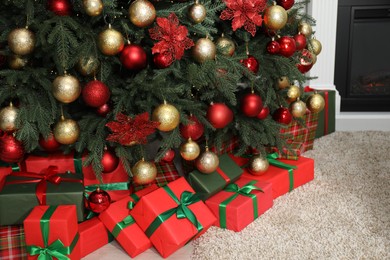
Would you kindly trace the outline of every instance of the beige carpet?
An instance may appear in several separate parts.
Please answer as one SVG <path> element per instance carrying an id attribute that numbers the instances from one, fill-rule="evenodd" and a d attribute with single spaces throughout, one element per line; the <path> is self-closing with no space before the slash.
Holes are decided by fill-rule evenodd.
<path id="1" fill-rule="evenodd" d="M 275 200 L 272 208 L 242 231 L 238 233 L 213 227 L 204 235 L 192 243 L 194 247 L 191 259 L 336 259 L 390 259 L 390 132 L 376 132 L 337 132 L 316 140 L 314 150 L 305 153 L 305 156 L 315 158 L 315 180 Z"/>

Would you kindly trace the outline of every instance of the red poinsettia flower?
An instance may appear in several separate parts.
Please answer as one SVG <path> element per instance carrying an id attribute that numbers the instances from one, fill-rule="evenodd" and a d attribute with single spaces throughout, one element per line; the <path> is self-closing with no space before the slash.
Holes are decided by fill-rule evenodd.
<path id="1" fill-rule="evenodd" d="M 106 124 L 110 129 L 113 133 L 108 136 L 105 140 L 116 142 L 122 145 L 129 145 L 137 143 L 142 144 L 147 144 L 147 136 L 155 132 L 156 127 L 160 124 L 159 122 L 149 121 L 149 114 L 150 113 L 146 112 L 138 115 L 134 118 L 129 117 L 119 112 L 116 116 L 116 121 L 113 121 Z"/>
<path id="2" fill-rule="evenodd" d="M 263 20 L 261 14 L 266 7 L 267 1 L 265 0 L 224 0 L 227 8 L 221 12 L 220 18 L 223 20 L 232 20 L 232 26 L 233 32 L 242 27 L 247 31 L 253 36 L 255 35 L 256 31 L 256 26 L 261 26 Z"/>
<path id="3" fill-rule="evenodd" d="M 188 33 L 188 29 L 183 25 L 179 25 L 179 21 L 177 17 L 173 12 L 166 18 L 162 18 L 160 17 L 156 19 L 158 25 L 148 30 L 151 38 L 151 39 L 159 41 L 153 46 L 152 51 L 153 54 L 158 53 L 169 56 L 171 63 L 176 60 L 180 60 L 184 54 L 185 49 L 191 48 L 195 44 L 191 39 L 187 37 Z"/>

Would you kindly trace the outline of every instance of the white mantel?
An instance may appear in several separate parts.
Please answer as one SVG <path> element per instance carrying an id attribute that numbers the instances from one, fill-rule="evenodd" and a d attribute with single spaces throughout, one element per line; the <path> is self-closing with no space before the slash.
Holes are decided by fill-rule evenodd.
<path id="1" fill-rule="evenodd" d="M 317 62 L 310 71 L 310 76 L 315 76 L 319 78 L 309 81 L 309 85 L 314 88 L 336 90 L 334 83 L 335 53 L 336 47 L 336 36 L 338 0 L 311 0 L 311 1 L 308 7 L 308 13 L 316 19 L 316 26 L 312 28 L 315 32 L 315 36 L 322 44 L 322 50 L 318 57 Z M 390 130 L 390 112 L 340 112 L 340 96 L 336 95 L 336 131 L 359 130 Z"/>

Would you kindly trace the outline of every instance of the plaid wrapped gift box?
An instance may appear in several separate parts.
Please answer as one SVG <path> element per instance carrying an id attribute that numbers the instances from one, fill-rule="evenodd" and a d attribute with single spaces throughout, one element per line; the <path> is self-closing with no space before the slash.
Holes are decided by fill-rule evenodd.
<path id="1" fill-rule="evenodd" d="M 23 226 L 0 226 L 0 259 L 5 260 L 22 260 L 27 259 L 27 254 L 25 240 L 24 231 Z"/>

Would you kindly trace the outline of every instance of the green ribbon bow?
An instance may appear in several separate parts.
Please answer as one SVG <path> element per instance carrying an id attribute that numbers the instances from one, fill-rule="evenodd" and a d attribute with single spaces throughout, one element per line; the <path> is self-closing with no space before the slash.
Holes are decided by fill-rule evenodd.
<path id="1" fill-rule="evenodd" d="M 178 206 L 170 209 L 162 213 L 156 217 L 146 230 L 145 234 L 150 238 L 155 231 L 158 227 L 172 216 L 176 214 L 177 219 L 182 219 L 186 218 L 196 227 L 199 233 L 203 228 L 203 227 L 198 221 L 195 215 L 188 207 L 190 205 L 200 201 L 200 198 L 194 193 L 188 191 L 184 191 L 181 195 L 179 200 L 173 192 L 168 186 L 164 186 L 163 188 L 168 194 L 178 205 Z"/>
<path id="2" fill-rule="evenodd" d="M 84 190 L 85 190 L 84 196 L 87 198 L 88 196 L 87 192 L 92 192 L 99 188 L 106 191 L 122 191 L 129 190 L 129 182 L 116 182 L 118 183 L 113 183 L 99 184 L 89 185 L 85 186 Z"/>
<path id="3" fill-rule="evenodd" d="M 27 246 L 27 251 L 31 256 L 38 255 L 38 260 L 53 260 L 53 257 L 59 260 L 71 260 L 67 255 L 71 254 L 78 241 L 79 237 L 78 232 L 69 247 L 64 246 L 64 245 L 60 239 L 58 239 L 52 243 L 53 244 L 48 245 L 49 231 L 49 225 L 50 219 L 58 206 L 50 206 L 43 215 L 40 221 L 41 231 L 44 243 L 44 247 L 37 246 L 35 245 Z"/>
<path id="4" fill-rule="evenodd" d="M 294 165 L 290 165 L 277 160 L 275 159 L 278 159 L 278 154 L 276 153 L 271 153 L 273 154 L 268 154 L 266 157 L 270 164 L 279 168 L 285 169 L 288 170 L 289 176 L 289 191 L 292 191 L 294 188 L 294 174 L 293 170 L 297 168 L 298 167 Z"/>
<path id="5" fill-rule="evenodd" d="M 255 220 L 258 216 L 257 198 L 255 194 L 251 194 L 252 190 L 257 190 L 263 192 L 263 190 L 262 189 L 255 186 L 254 185 L 257 181 L 253 180 L 248 183 L 242 187 L 240 188 L 237 184 L 233 183 L 229 184 L 224 190 L 224 191 L 229 192 L 233 192 L 234 194 L 230 197 L 223 201 L 219 206 L 220 226 L 221 228 L 225 228 L 227 227 L 226 212 L 226 208 L 228 204 L 240 195 L 244 196 L 249 197 L 252 199 L 253 203 L 254 214 L 254 218 Z"/>
<path id="6" fill-rule="evenodd" d="M 112 234 L 115 238 L 119 235 L 122 230 L 135 223 L 135 221 L 132 216 L 129 215 L 121 221 L 116 224 L 111 232 Z"/>

